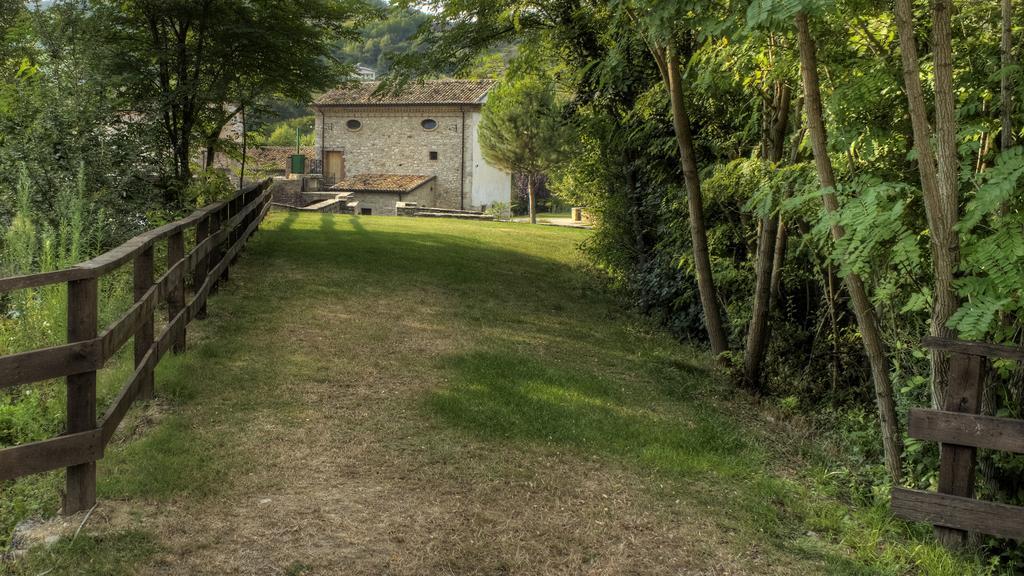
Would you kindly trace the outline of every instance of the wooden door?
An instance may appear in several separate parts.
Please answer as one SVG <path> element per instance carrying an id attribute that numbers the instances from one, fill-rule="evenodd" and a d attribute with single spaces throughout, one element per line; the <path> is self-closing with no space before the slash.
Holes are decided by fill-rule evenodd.
<path id="1" fill-rule="evenodd" d="M 324 177 L 330 182 L 337 182 L 345 178 L 344 154 L 340 151 L 325 151 L 325 160 Z"/>

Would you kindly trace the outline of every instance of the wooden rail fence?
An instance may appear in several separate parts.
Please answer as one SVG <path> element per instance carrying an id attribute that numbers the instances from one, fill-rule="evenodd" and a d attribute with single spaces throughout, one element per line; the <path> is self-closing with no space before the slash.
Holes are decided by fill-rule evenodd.
<path id="1" fill-rule="evenodd" d="M 950 356 L 949 389 L 943 410 L 911 409 L 909 416 L 909 435 L 917 439 L 940 442 L 940 463 L 938 492 L 893 488 L 891 505 L 894 514 L 904 519 L 934 524 L 938 540 L 951 547 L 963 545 L 969 531 L 1024 541 L 1024 508 L 974 499 L 976 450 L 982 448 L 1024 454 L 1024 420 L 991 417 L 978 415 L 986 369 L 990 358 L 1001 358 L 1024 362 L 1024 349 L 977 342 L 970 342 L 929 337 L 924 340 L 924 345 L 935 351 L 947 352 Z"/>
<path id="2" fill-rule="evenodd" d="M 105 447 L 135 399 L 150 399 L 153 394 L 155 366 L 169 350 L 178 353 L 185 350 L 185 327 L 192 319 L 205 317 L 207 297 L 220 281 L 227 279 L 230 266 L 270 209 L 269 179 L 243 190 L 227 200 L 209 205 L 180 220 L 142 234 L 93 259 L 64 270 L 0 279 L 0 293 L 67 282 L 67 344 L 0 357 L 0 389 L 66 376 L 67 396 L 66 432 L 60 436 L 0 450 L 0 481 L 66 467 L 66 487 L 62 510 L 68 514 L 91 508 L 96 500 L 96 461 L 103 457 Z M 98 279 L 130 262 L 133 266 L 134 304 L 115 322 L 101 331 L 98 325 Z M 134 371 L 102 417 L 97 420 L 96 374 L 130 339 L 134 339 Z M 154 245 L 166 240 L 167 272 L 154 281 Z M 154 336 L 154 314 L 158 312 L 160 302 L 167 302 L 167 323 L 159 336 Z M 185 252 L 185 231 L 195 227 L 194 249 Z"/>

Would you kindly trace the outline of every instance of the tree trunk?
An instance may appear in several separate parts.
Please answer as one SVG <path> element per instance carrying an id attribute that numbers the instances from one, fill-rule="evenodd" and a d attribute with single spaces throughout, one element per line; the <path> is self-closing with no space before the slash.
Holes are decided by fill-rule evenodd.
<path id="1" fill-rule="evenodd" d="M 744 355 L 744 380 L 746 385 L 753 388 L 759 388 L 762 382 L 761 368 L 766 351 L 769 332 L 769 307 L 774 245 L 778 228 L 778 218 L 774 215 L 769 215 L 761 219 L 757 243 L 757 252 L 755 265 L 756 277 L 752 313 Z"/>
<path id="2" fill-rule="evenodd" d="M 895 484 L 899 484 L 902 476 L 901 463 L 902 444 L 899 433 L 885 348 L 879 330 L 876 317 L 861 279 L 858 275 L 850 273 L 844 279 L 852 300 L 855 313 L 871 369 L 880 421 L 886 467 Z M 810 34 L 807 15 L 801 11 L 796 17 L 807 121 L 816 167 L 823 192 L 823 202 L 827 212 L 832 213 L 838 210 L 838 202 L 834 193 L 835 182 L 832 164 L 827 152 L 827 136 L 823 119 L 815 44 Z M 840 239 L 845 233 L 840 225 L 834 224 L 831 229 L 834 239 Z"/>
<path id="3" fill-rule="evenodd" d="M 771 298 L 769 306 L 774 308 L 777 301 L 781 299 L 781 271 L 784 264 L 788 240 L 788 228 L 787 223 L 780 212 L 777 236 L 775 241 L 774 258 L 771 281 Z M 795 133 L 791 141 L 791 150 L 789 164 L 795 164 L 800 158 L 800 145 L 807 130 L 802 126 L 799 112 L 803 107 L 802 98 L 798 98 L 795 107 L 797 112 Z M 785 195 L 788 199 L 790 190 L 787 190 Z"/>
<path id="4" fill-rule="evenodd" d="M 703 213 L 703 201 L 691 129 L 682 91 L 678 57 L 673 50 L 668 49 L 664 70 L 670 96 L 673 121 L 688 200 L 688 206 L 693 254 L 698 286 L 712 353 L 717 357 L 728 349 L 727 342 L 718 305 L 712 272 Z"/>
<path id="5" fill-rule="evenodd" d="M 744 355 L 744 380 L 747 386 L 757 388 L 761 385 L 763 360 L 765 356 L 770 332 L 769 321 L 772 277 L 775 245 L 778 235 L 779 215 L 768 213 L 761 218 L 757 243 L 755 267 L 756 275 L 752 313 Z M 774 164 L 781 160 L 784 150 L 784 140 L 787 127 L 791 96 L 789 87 L 781 83 L 776 83 L 773 101 L 765 104 L 762 155 L 763 159 Z"/>
<path id="6" fill-rule="evenodd" d="M 954 276 L 959 264 L 959 235 L 955 227 L 959 217 L 959 179 L 960 165 L 956 139 L 957 131 L 953 77 L 951 15 L 953 9 L 952 0 L 933 0 L 933 49 L 934 59 L 937 163 L 939 188 L 935 205 L 938 211 L 932 225 L 933 241 L 934 298 L 931 319 L 931 335 L 949 338 L 956 337 L 955 331 L 947 327 L 948 320 L 959 307 L 959 298 L 953 285 Z M 948 382 L 948 361 L 942 354 L 931 354 L 933 394 L 944 404 Z"/>
<path id="7" fill-rule="evenodd" d="M 1001 66 L 1004 71 L 1001 78 L 1000 95 L 1001 121 L 1001 134 L 1000 147 L 1003 152 L 1014 146 L 1014 137 L 1012 121 L 1012 114 L 1014 85 L 1010 74 L 1005 70 L 1014 64 L 1013 45 L 1012 20 L 1014 13 L 1012 0 L 1001 0 Z"/>
<path id="8" fill-rule="evenodd" d="M 247 157 L 247 151 L 246 119 L 244 109 L 241 111 L 242 117 L 242 131 L 241 135 L 242 143 L 242 156 L 239 177 L 239 190 L 241 191 L 244 187 L 244 181 Z"/>
<path id="9" fill-rule="evenodd" d="M 930 335 L 950 338 L 956 335 L 945 324 L 960 305 L 952 284 L 958 261 L 958 236 L 955 229 L 959 211 L 958 179 L 959 161 L 956 146 L 956 125 L 952 84 L 952 58 L 950 20 L 951 5 L 948 0 L 934 0 L 933 5 L 933 43 L 935 66 L 936 150 L 931 144 L 932 134 L 922 87 L 914 29 L 911 0 L 896 0 L 896 20 L 899 36 L 905 91 L 907 96 L 929 230 L 934 282 L 934 293 L 930 325 Z M 948 377 L 948 362 L 941 352 L 933 351 L 931 355 L 931 386 L 933 407 L 943 407 Z"/>
<path id="10" fill-rule="evenodd" d="M 528 206 L 530 222 L 532 224 L 536 224 L 535 193 L 533 183 L 534 176 L 531 173 L 527 178 Z"/>

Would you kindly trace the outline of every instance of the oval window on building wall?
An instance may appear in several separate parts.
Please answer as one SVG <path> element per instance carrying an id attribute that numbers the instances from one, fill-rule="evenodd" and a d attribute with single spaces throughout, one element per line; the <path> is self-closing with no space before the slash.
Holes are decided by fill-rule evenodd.
<path id="1" fill-rule="evenodd" d="M 350 130 L 354 131 L 360 129 L 362 124 L 360 120 L 354 119 L 349 119 L 346 123 L 346 127 Z"/>
<path id="2" fill-rule="evenodd" d="M 430 118 L 422 120 L 421 125 L 425 130 L 433 130 L 437 128 L 438 124 L 436 120 Z"/>

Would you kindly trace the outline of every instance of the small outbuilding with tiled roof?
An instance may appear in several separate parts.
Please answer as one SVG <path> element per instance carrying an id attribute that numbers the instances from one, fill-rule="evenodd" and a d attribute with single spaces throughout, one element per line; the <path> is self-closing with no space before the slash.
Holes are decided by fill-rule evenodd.
<path id="1" fill-rule="evenodd" d="M 363 174 L 350 177 L 336 183 L 329 189 L 343 193 L 351 193 L 353 200 L 350 204 L 355 214 L 382 214 L 393 215 L 397 202 L 409 202 L 428 205 L 433 200 L 436 177 L 425 175 Z"/>
<path id="2" fill-rule="evenodd" d="M 479 146 L 478 127 L 488 93 L 495 83 L 490 80 L 433 80 L 406 84 L 397 91 L 383 91 L 379 82 L 364 82 L 340 87 L 324 94 L 312 104 L 316 114 L 316 144 L 314 153 L 319 157 L 327 186 L 344 186 L 359 203 L 361 213 L 395 215 L 395 202 L 415 202 L 420 205 L 447 209 L 480 210 L 499 204 L 511 204 L 511 175 L 490 164 L 484 159 Z M 354 188 L 367 183 L 379 184 L 401 182 L 386 190 Z M 411 191 L 406 189 L 415 178 L 421 179 Z"/>

